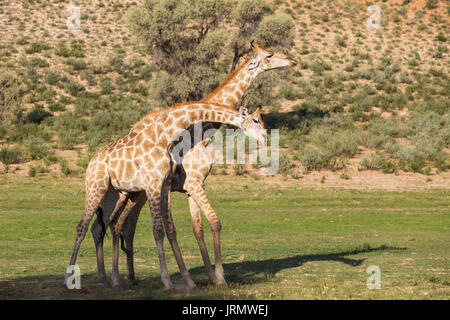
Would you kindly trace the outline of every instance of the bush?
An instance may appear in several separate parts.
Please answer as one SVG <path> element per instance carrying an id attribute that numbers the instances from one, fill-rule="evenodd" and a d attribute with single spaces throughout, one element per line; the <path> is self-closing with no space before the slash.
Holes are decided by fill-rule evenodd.
<path id="1" fill-rule="evenodd" d="M 20 162 L 22 158 L 22 151 L 19 146 L 16 146 L 12 147 L 6 147 L 1 149 L 0 152 L 0 161 L 7 165 Z"/>
<path id="2" fill-rule="evenodd" d="M 53 85 L 57 85 L 60 80 L 60 75 L 57 71 L 49 70 L 48 70 L 45 77 L 48 84 Z"/>
<path id="3" fill-rule="evenodd" d="M 411 160 L 410 159 L 409 166 L 412 171 L 422 173 L 425 166 L 425 162 L 424 159 L 416 155 L 415 154 Z"/>
<path id="4" fill-rule="evenodd" d="M 85 87 L 80 83 L 75 82 L 71 80 L 69 80 L 66 85 L 65 87 L 68 92 L 73 96 L 77 96 L 78 94 L 79 93 L 85 90 Z"/>
<path id="5" fill-rule="evenodd" d="M 111 80 L 108 78 L 106 78 L 101 81 L 101 94 L 110 94 L 114 90 L 114 86 L 112 84 Z"/>
<path id="6" fill-rule="evenodd" d="M 233 170 L 235 174 L 235 175 L 239 176 L 247 174 L 248 172 L 245 165 L 243 164 L 237 164 L 233 166 Z"/>
<path id="7" fill-rule="evenodd" d="M 449 165 L 447 163 L 446 156 L 444 153 L 440 152 L 436 157 L 434 163 L 435 167 L 440 171 L 446 171 L 449 167 Z"/>
<path id="8" fill-rule="evenodd" d="M 330 128 L 324 127 L 319 127 L 314 129 L 311 133 L 311 142 L 320 148 L 326 153 L 330 155 L 335 157 L 344 156 L 350 157 L 356 154 L 357 150 L 357 141 L 356 136 L 349 132 L 345 131 L 341 131 L 333 132 Z"/>
<path id="9" fill-rule="evenodd" d="M 39 124 L 45 119 L 52 116 L 53 114 L 47 111 L 42 108 L 36 108 L 35 106 L 35 108 L 28 112 L 26 116 L 28 122 L 30 123 L 34 123 Z"/>
<path id="10" fill-rule="evenodd" d="M 51 47 L 47 44 L 43 42 L 33 42 L 30 47 L 25 50 L 26 53 L 29 54 L 40 52 L 43 50 L 46 50 L 50 48 Z"/>
<path id="11" fill-rule="evenodd" d="M 307 146 L 301 152 L 299 156 L 299 159 L 302 165 L 306 171 L 319 170 L 323 169 L 324 168 L 328 166 L 329 160 L 328 158 L 315 149 L 311 147 Z"/>
<path id="12" fill-rule="evenodd" d="M 285 176 L 290 173 L 291 173 L 292 165 L 291 161 L 290 161 L 289 157 L 286 153 L 282 152 L 279 157 L 279 173 L 284 176 Z"/>
<path id="13" fill-rule="evenodd" d="M 72 66 L 73 70 L 79 71 L 77 70 L 83 70 L 87 68 L 87 66 L 86 62 L 81 59 L 76 59 L 70 58 L 65 61 L 65 63 L 71 66 Z"/>
<path id="14" fill-rule="evenodd" d="M 378 170 L 380 169 L 383 158 L 380 154 L 376 153 L 372 153 L 363 157 L 359 164 L 362 169 L 371 170 Z"/>
<path id="15" fill-rule="evenodd" d="M 66 176 L 73 175 L 74 173 L 75 172 L 71 169 L 70 168 L 66 159 L 61 159 L 59 165 L 60 163 L 61 172 Z"/>
<path id="16" fill-rule="evenodd" d="M 78 166 L 84 168 L 82 169 L 86 169 L 87 168 L 92 157 L 92 154 L 89 154 L 83 157 L 78 159 L 76 163 Z"/>
<path id="17" fill-rule="evenodd" d="M 62 149 L 73 149 L 77 142 L 77 136 L 79 131 L 78 131 L 74 129 L 71 129 L 67 130 L 63 130 L 58 132 L 58 137 L 59 147 Z"/>
<path id="18" fill-rule="evenodd" d="M 24 142 L 24 145 L 27 150 L 28 153 L 32 160 L 44 159 L 46 157 L 50 154 L 50 150 L 49 146 L 45 143 L 45 141 L 39 138 L 33 137 Z"/>

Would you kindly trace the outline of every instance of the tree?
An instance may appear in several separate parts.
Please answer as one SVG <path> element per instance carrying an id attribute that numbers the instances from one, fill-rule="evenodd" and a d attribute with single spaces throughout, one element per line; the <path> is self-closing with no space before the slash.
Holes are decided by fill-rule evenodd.
<path id="1" fill-rule="evenodd" d="M 144 0 L 141 5 L 131 8 L 128 14 L 128 19 L 131 30 L 146 46 L 153 59 L 156 74 L 150 82 L 150 95 L 156 103 L 163 106 L 170 106 L 174 103 L 201 99 L 215 89 L 237 65 L 239 59 L 251 51 L 250 41 L 254 39 L 264 46 L 287 50 L 293 45 L 294 23 L 289 15 L 279 12 L 272 14 L 272 8 L 263 0 Z M 258 93 L 263 94 L 267 101 L 267 86 L 262 83 L 250 90 L 247 96 Z"/>

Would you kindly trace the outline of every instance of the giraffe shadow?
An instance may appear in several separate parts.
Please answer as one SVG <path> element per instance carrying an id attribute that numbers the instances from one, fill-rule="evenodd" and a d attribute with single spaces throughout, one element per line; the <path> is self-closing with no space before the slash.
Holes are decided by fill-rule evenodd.
<path id="1" fill-rule="evenodd" d="M 333 261 L 342 263 L 354 267 L 362 265 L 366 258 L 356 259 L 349 258 L 350 255 L 380 251 L 407 250 L 407 248 L 382 245 L 378 247 L 366 246 L 336 253 L 315 254 L 303 255 L 297 255 L 281 258 L 277 258 L 262 260 L 236 262 L 224 264 L 224 268 L 226 280 L 229 284 L 252 284 L 260 282 L 270 281 L 278 272 L 288 269 L 299 267 L 308 262 Z M 203 267 L 197 267 L 189 270 L 194 277 L 200 276 L 205 272 Z M 197 281 L 200 286 L 204 285 L 208 285 L 208 280 Z"/>
<path id="2" fill-rule="evenodd" d="M 14 279 L 0 281 L 0 299 L 110 299 L 123 299 L 126 293 L 126 299 L 160 299 L 162 294 L 167 298 L 177 298 L 177 296 L 172 297 L 163 292 L 159 274 L 148 277 L 139 277 L 138 286 L 131 283 L 121 275 L 121 287 L 114 289 L 98 281 L 96 273 L 82 274 L 82 290 L 70 290 L 62 286 L 63 273 L 21 277 Z M 335 253 L 299 255 L 261 260 L 232 262 L 224 264 L 225 277 L 228 285 L 242 285 L 268 282 L 280 271 L 299 267 L 309 262 L 333 261 L 342 263 L 354 267 L 362 265 L 366 258 L 354 259 L 347 256 L 380 251 L 407 250 L 407 248 L 386 246 L 372 247 L 366 245 L 357 248 Z M 189 270 L 195 282 L 200 288 L 210 286 L 211 282 L 207 278 L 204 267 L 198 266 Z M 221 298 L 221 294 L 204 296 L 201 291 L 193 294 L 193 297 L 202 298 Z M 181 283 L 180 273 L 174 273 L 171 279 Z"/>
<path id="3" fill-rule="evenodd" d="M 284 127 L 290 130 L 299 129 L 304 130 L 309 128 L 312 123 L 329 115 L 329 111 L 325 110 L 321 110 L 320 108 L 302 105 L 296 107 L 293 111 L 285 112 L 275 112 L 264 114 L 262 114 L 262 117 L 267 129 L 276 129 Z"/>

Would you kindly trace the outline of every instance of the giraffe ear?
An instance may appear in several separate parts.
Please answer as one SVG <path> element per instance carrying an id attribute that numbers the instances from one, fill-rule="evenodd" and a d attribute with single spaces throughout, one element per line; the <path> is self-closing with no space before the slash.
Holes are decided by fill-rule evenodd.
<path id="1" fill-rule="evenodd" d="M 252 40 L 251 43 L 250 43 L 254 51 L 258 51 L 256 50 L 260 49 L 260 47 L 256 42 L 255 40 Z"/>
<path id="2" fill-rule="evenodd" d="M 242 106 L 239 110 L 239 115 L 243 117 L 247 117 L 248 116 L 248 112 L 247 108 L 243 107 Z"/>

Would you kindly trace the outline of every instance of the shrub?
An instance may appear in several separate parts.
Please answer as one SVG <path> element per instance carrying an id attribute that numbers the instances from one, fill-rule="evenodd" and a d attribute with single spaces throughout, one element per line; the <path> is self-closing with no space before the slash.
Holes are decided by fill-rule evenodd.
<path id="1" fill-rule="evenodd" d="M 356 154 L 357 150 L 357 141 L 356 136 L 346 131 L 340 131 L 334 132 L 329 128 L 324 127 L 314 128 L 311 134 L 311 142 L 313 143 L 324 151 L 332 156 L 345 156 L 350 157 Z"/>
<path id="2" fill-rule="evenodd" d="M 59 165 L 60 163 L 61 172 L 66 176 L 68 176 L 74 174 L 74 171 L 71 169 L 70 168 L 66 159 L 61 159 Z"/>
<path id="3" fill-rule="evenodd" d="M 63 130 L 58 132 L 58 139 L 59 145 L 61 149 L 73 149 L 75 145 L 77 142 L 77 137 L 78 131 L 73 129 L 68 129 L 70 130 Z"/>
<path id="4" fill-rule="evenodd" d="M 372 153 L 363 157 L 359 164 L 363 169 L 370 170 L 379 170 L 382 162 L 383 158 L 380 154 L 376 153 Z"/>
<path id="5" fill-rule="evenodd" d="M 279 97 L 284 98 L 288 100 L 295 100 L 301 97 L 301 96 L 298 91 L 297 91 L 290 86 L 281 86 L 281 87 L 278 94 Z"/>
<path id="6" fill-rule="evenodd" d="M 425 163 L 424 159 L 416 155 L 414 155 L 412 159 L 409 162 L 409 166 L 412 171 L 422 173 L 423 168 L 425 167 Z"/>
<path id="7" fill-rule="evenodd" d="M 426 3 L 425 7 L 429 10 L 431 10 L 437 8 L 437 6 L 438 0 L 427 0 Z"/>
<path id="8" fill-rule="evenodd" d="M 25 50 L 26 53 L 29 54 L 41 52 L 42 50 L 46 50 L 50 48 L 51 47 L 47 44 L 43 42 L 33 42 L 30 47 Z"/>
<path id="9" fill-rule="evenodd" d="M 287 154 L 282 152 L 279 157 L 279 173 L 284 176 L 285 176 L 290 173 L 291 173 L 292 165 L 288 155 Z"/>
<path id="10" fill-rule="evenodd" d="M 248 172 L 245 165 L 243 164 L 237 164 L 233 166 L 233 170 L 235 174 L 235 175 L 239 176 L 247 174 Z"/>
<path id="11" fill-rule="evenodd" d="M 66 110 L 65 106 L 64 106 L 59 103 L 53 103 L 48 106 L 49 110 L 53 112 L 61 111 L 65 111 Z"/>
<path id="12" fill-rule="evenodd" d="M 92 157 L 92 154 L 89 154 L 83 157 L 78 159 L 76 163 L 78 166 L 84 168 L 82 169 L 86 169 L 89 164 L 90 161 Z"/>
<path id="13" fill-rule="evenodd" d="M 60 75 L 57 71 L 49 70 L 48 70 L 45 77 L 48 84 L 53 85 L 57 85 L 60 80 Z"/>
<path id="14" fill-rule="evenodd" d="M 447 163 L 446 157 L 444 153 L 440 152 L 435 158 L 434 164 L 436 168 L 440 171 L 446 171 L 449 167 L 449 165 Z"/>
<path id="15" fill-rule="evenodd" d="M 25 148 L 27 149 L 28 153 L 32 160 L 44 159 L 46 157 L 50 154 L 50 149 L 48 145 L 41 138 L 31 137 L 31 138 L 25 141 L 24 144 Z"/>
<path id="16" fill-rule="evenodd" d="M 85 91 L 85 87 L 80 83 L 78 83 L 72 80 L 69 80 L 66 84 L 65 89 L 73 96 L 77 96 L 79 92 Z"/>
<path id="17" fill-rule="evenodd" d="M 311 147 L 307 146 L 302 150 L 300 154 L 299 159 L 302 165 L 306 171 L 319 170 L 326 167 L 329 161 L 328 158 L 315 149 Z"/>
<path id="18" fill-rule="evenodd" d="M 72 66 L 73 70 L 79 71 L 77 70 L 83 70 L 87 68 L 87 65 L 85 61 L 81 59 L 77 59 L 72 58 L 65 60 L 65 63 L 71 66 Z"/>
<path id="19" fill-rule="evenodd" d="M 7 165 L 20 162 L 22 158 L 22 151 L 20 147 L 16 146 L 12 147 L 6 147 L 1 149 L 0 152 L 0 161 Z"/>
<path id="20" fill-rule="evenodd" d="M 108 78 L 106 78 L 102 80 L 100 86 L 101 84 L 101 94 L 110 94 L 114 89 L 114 87 L 110 79 Z"/>
<path id="21" fill-rule="evenodd" d="M 51 113 L 47 111 L 42 108 L 36 108 L 35 106 L 35 108 L 28 112 L 26 116 L 28 122 L 30 123 L 34 123 L 38 124 L 40 123 L 45 119 L 52 116 L 52 113 Z"/>

